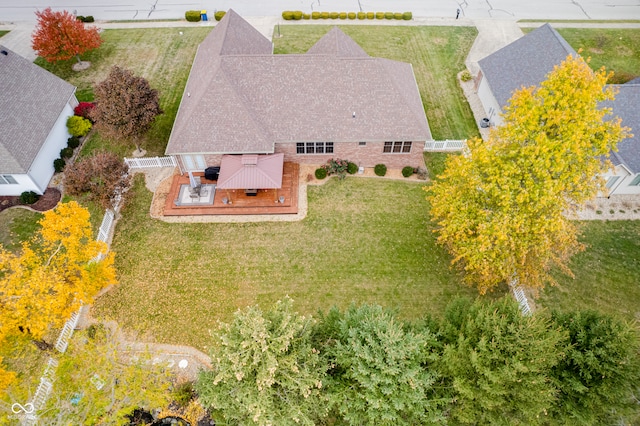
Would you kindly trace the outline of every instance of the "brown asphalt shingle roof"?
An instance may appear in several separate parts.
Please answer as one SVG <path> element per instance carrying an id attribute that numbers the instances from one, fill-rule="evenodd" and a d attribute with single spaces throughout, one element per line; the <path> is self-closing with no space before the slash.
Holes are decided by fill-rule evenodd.
<path id="1" fill-rule="evenodd" d="M 369 57 L 356 43 L 337 28 L 333 29 L 304 55 L 272 55 L 269 41 L 231 10 L 201 45 L 196 56 L 166 152 L 170 154 L 203 153 L 272 153 L 276 142 L 337 141 L 429 140 L 431 136 L 411 65 L 385 59 Z M 229 54 L 215 52 L 234 52 Z"/>
<path id="2" fill-rule="evenodd" d="M 0 173 L 13 174 L 22 174 L 27 173 L 58 118 L 75 91 L 75 87 L 3 46 L 0 46 Z"/>

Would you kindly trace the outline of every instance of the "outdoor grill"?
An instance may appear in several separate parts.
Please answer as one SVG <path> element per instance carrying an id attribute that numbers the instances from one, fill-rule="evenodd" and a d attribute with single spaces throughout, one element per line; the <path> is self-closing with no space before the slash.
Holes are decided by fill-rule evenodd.
<path id="1" fill-rule="evenodd" d="M 205 179 L 210 180 L 217 181 L 219 176 L 220 169 L 219 165 L 214 167 L 209 167 L 205 169 L 204 174 Z"/>

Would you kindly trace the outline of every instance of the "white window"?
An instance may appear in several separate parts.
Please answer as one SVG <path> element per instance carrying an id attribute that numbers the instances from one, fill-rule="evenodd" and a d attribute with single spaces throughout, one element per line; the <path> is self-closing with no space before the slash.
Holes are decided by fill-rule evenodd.
<path id="1" fill-rule="evenodd" d="M 11 175 L 0 175 L 0 184 L 18 184 L 18 183 L 15 178 Z"/>
<path id="2" fill-rule="evenodd" d="M 411 153 L 411 148 L 412 142 L 408 141 L 396 141 L 392 142 L 388 141 L 384 142 L 383 153 Z"/>
<path id="3" fill-rule="evenodd" d="M 630 182 L 629 186 L 640 186 L 640 174 L 639 174 Z"/>
<path id="4" fill-rule="evenodd" d="M 203 155 L 183 155 L 182 157 L 186 171 L 203 170 L 206 168 L 206 163 Z"/>
<path id="5" fill-rule="evenodd" d="M 606 188 L 610 189 L 610 188 L 614 186 L 617 181 L 618 181 L 620 177 L 618 176 L 612 176 L 610 177 L 609 177 L 606 183 Z"/>
<path id="6" fill-rule="evenodd" d="M 298 142 L 296 145 L 296 154 L 330 154 L 334 152 L 333 142 Z"/>

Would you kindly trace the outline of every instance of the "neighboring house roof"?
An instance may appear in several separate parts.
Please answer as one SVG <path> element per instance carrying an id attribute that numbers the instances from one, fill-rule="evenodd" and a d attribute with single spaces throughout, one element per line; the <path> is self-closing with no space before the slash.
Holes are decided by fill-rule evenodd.
<path id="1" fill-rule="evenodd" d="M 75 92 L 75 87 L 3 46 L 0 46 L 0 109 L 0 167 L 0 173 L 15 174 L 23 174 L 27 173 L 63 110 Z"/>
<path id="2" fill-rule="evenodd" d="M 619 116 L 622 120 L 622 125 L 630 128 L 633 136 L 625 139 L 619 143 L 617 152 L 612 152 L 611 159 L 614 165 L 624 164 L 633 174 L 640 173 L 640 81 L 635 85 L 633 81 L 620 85 L 613 85 L 617 91 L 614 101 L 605 103 L 605 106 L 610 107 L 614 116 Z"/>
<path id="3" fill-rule="evenodd" d="M 429 140 L 431 136 L 411 64 L 368 56 L 357 44 L 336 27 L 313 46 L 307 54 L 273 55 L 270 42 L 231 9 L 199 47 L 166 150 L 166 154 L 211 153 L 272 153 L 276 142 L 339 141 Z"/>
<path id="4" fill-rule="evenodd" d="M 523 87 L 537 86 L 546 79 L 546 75 L 570 55 L 577 55 L 574 49 L 563 39 L 561 35 L 547 23 L 478 62 L 483 75 L 499 105 L 503 108 L 507 105 L 514 91 Z"/>

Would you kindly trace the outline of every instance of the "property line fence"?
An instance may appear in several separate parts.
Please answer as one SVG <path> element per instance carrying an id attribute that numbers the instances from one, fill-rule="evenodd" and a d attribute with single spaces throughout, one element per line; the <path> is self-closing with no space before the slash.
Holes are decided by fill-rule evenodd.
<path id="1" fill-rule="evenodd" d="M 72 314 L 70 318 L 66 321 L 54 347 L 61 353 L 65 353 L 68 346 L 68 343 L 78 322 L 82 308 L 82 306 L 79 311 Z"/>
<path id="2" fill-rule="evenodd" d="M 115 214 L 113 210 L 106 210 L 103 220 L 99 229 L 97 239 L 98 241 L 107 242 L 109 236 L 113 225 L 114 224 Z"/>
<path id="3" fill-rule="evenodd" d="M 516 285 L 512 285 L 511 288 L 514 296 L 519 305 L 522 314 L 526 316 L 531 315 L 532 311 L 529 304 L 526 296 L 523 289 L 519 286 Z"/>
<path id="4" fill-rule="evenodd" d="M 154 157 L 132 158 L 125 158 L 124 161 L 128 165 L 130 169 L 143 168 L 154 168 L 171 167 L 175 167 L 177 164 L 173 156 L 168 156 L 166 157 Z"/>
<path id="5" fill-rule="evenodd" d="M 424 151 L 462 151 L 466 146 L 466 139 L 464 140 L 455 140 L 433 141 L 427 141 L 425 144 Z"/>

